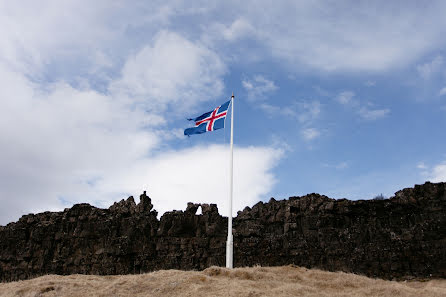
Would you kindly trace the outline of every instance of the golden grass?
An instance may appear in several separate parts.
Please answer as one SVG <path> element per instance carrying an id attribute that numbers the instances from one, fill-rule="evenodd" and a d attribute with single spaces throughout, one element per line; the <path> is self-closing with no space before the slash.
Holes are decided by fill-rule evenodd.
<path id="1" fill-rule="evenodd" d="M 52 275 L 44 276 L 30 280 L 7 283 L 0 283 L 0 297 L 7 297 L 18 296 L 22 297 L 79 296 L 103 297 L 128 296 L 136 297 L 143 296 L 277 296 L 316 296 L 320 297 L 355 296 L 388 296 L 397 297 L 401 296 L 427 297 L 446 296 L 446 280 L 415 281 L 405 282 L 388 281 L 339 272 L 329 272 L 292 266 L 281 267 L 260 267 L 228 269 L 217 267 L 211 267 L 203 271 L 189 271 L 167 270 L 138 275 L 108 276 L 78 275 L 62 276 Z"/>

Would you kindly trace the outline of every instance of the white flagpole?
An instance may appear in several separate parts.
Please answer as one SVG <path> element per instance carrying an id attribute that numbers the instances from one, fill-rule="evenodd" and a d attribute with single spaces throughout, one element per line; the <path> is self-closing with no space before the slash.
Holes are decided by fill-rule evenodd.
<path id="1" fill-rule="evenodd" d="M 228 234 L 226 252 L 226 267 L 233 269 L 233 246 L 232 223 L 232 211 L 233 189 L 233 135 L 234 103 L 234 95 L 232 92 L 231 103 L 231 124 L 230 147 L 230 184 L 229 203 L 228 226 Z"/>

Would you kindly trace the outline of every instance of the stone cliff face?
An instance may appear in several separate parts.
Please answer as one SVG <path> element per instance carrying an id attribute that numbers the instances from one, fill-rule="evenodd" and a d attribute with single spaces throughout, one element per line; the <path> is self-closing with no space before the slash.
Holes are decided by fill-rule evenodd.
<path id="1" fill-rule="evenodd" d="M 354 201 L 331 199 L 325 196 L 314 194 L 277 201 L 272 198 L 268 203 L 259 202 L 251 208 L 244 208 L 234 220 L 234 266 L 250 266 L 254 265 L 273 266 L 290 264 L 336 271 L 344 271 L 385 278 L 420 277 L 446 277 L 446 183 L 427 183 L 397 192 L 391 199 Z M 162 269 L 203 269 L 212 265 L 224 266 L 225 262 L 225 251 L 227 218 L 220 215 L 216 205 L 189 203 L 186 210 L 165 213 L 159 221 L 149 198 L 144 192 L 137 205 L 132 197 L 115 204 L 108 209 L 99 209 L 86 204 L 79 204 L 60 212 L 24 215 L 19 221 L 0 227 L 0 281 L 7 281 L 30 278 L 44 274 L 119 274 L 138 273 Z M 201 205 L 203 215 L 195 215 Z"/>

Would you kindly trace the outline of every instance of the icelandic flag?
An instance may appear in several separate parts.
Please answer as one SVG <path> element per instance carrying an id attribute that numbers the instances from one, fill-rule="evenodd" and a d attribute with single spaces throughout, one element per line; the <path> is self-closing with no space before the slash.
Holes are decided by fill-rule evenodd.
<path id="1" fill-rule="evenodd" d="M 228 111 L 229 106 L 231 101 L 228 101 L 223 104 L 219 106 L 212 111 L 203 114 L 197 118 L 189 119 L 188 120 L 195 121 L 195 127 L 185 129 L 184 134 L 189 136 L 193 134 L 201 134 L 209 131 L 213 131 L 219 129 L 224 128 L 225 119 Z"/>

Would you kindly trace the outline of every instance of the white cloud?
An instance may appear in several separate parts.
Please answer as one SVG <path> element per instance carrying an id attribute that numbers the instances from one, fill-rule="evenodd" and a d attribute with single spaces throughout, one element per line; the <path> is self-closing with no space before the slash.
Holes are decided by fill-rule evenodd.
<path id="1" fill-rule="evenodd" d="M 374 81 L 369 81 L 371 80 L 367 81 L 366 80 L 365 85 L 368 87 L 372 87 L 376 85 L 376 82 Z"/>
<path id="2" fill-rule="evenodd" d="M 321 105 L 319 101 L 315 100 L 307 100 L 309 101 L 304 101 L 300 102 L 297 104 L 298 108 L 298 112 L 295 112 L 295 116 L 296 115 L 299 122 L 304 123 L 309 123 L 314 121 L 320 115 L 321 109 Z"/>
<path id="3" fill-rule="evenodd" d="M 263 104 L 258 105 L 260 109 L 262 109 L 269 117 L 273 117 L 273 116 L 282 114 L 283 111 L 282 110 L 279 106 L 277 106 L 265 103 L 261 103 Z"/>
<path id="4" fill-rule="evenodd" d="M 221 30 L 223 37 L 227 40 L 231 41 L 235 41 L 241 38 L 255 34 L 255 30 L 254 28 L 246 19 L 242 18 L 237 18 L 230 26 L 226 27 L 222 24 Z"/>
<path id="5" fill-rule="evenodd" d="M 439 72 L 442 68 L 444 60 L 442 56 L 437 56 L 430 62 L 425 63 L 417 66 L 417 70 L 419 74 L 422 78 L 426 80 L 432 77 L 435 73 Z"/>
<path id="6" fill-rule="evenodd" d="M 420 162 L 417 164 L 417 168 L 419 169 L 423 169 L 421 170 L 427 169 L 427 167 L 424 162 Z"/>
<path id="7" fill-rule="evenodd" d="M 347 162 L 342 162 L 338 164 L 334 167 L 337 169 L 345 169 L 349 167 L 347 166 L 349 166 Z"/>
<path id="8" fill-rule="evenodd" d="M 319 117 L 321 110 L 321 105 L 319 101 L 315 100 L 303 100 L 287 106 L 283 107 L 266 103 L 262 103 L 258 106 L 270 116 L 284 116 L 294 118 L 298 120 L 302 124 L 310 124 Z"/>
<path id="9" fill-rule="evenodd" d="M 94 3 L 80 0 L 54 1 L 41 0 L 38 4 L 32 1 L 21 2 L 13 1 L 0 2 L 0 23 L 3 37 L 0 41 L 0 56 L 15 64 L 23 70 L 31 65 L 43 67 L 52 59 L 76 61 L 72 55 L 94 64 L 95 55 L 90 55 L 98 50 L 107 57 L 111 55 L 128 54 L 161 29 L 169 28 L 195 37 L 204 35 L 213 36 L 212 48 L 227 52 L 234 52 L 234 43 L 250 39 L 255 40 L 255 46 L 236 54 L 245 53 L 244 58 L 269 55 L 282 59 L 292 69 L 309 67 L 324 71 L 383 71 L 411 63 L 431 51 L 442 47 L 446 21 L 443 15 L 445 4 L 440 2 L 424 6 L 413 4 L 402 5 L 398 2 L 383 2 L 346 4 L 340 3 L 329 4 L 317 1 L 271 3 L 267 1 L 222 2 L 208 1 L 193 4 L 179 1 L 161 1 L 139 2 L 128 5 L 124 2 L 99 0 Z M 430 21 L 424 22 L 427 15 Z M 227 41 L 232 41 L 228 46 Z"/>
<path id="10" fill-rule="evenodd" d="M 390 109 L 371 109 L 367 107 L 363 107 L 359 110 L 359 114 L 361 117 L 362 118 L 366 120 L 371 120 L 371 121 L 379 119 L 384 117 L 390 113 Z"/>
<path id="11" fill-rule="evenodd" d="M 310 141 L 315 139 L 319 137 L 321 134 L 319 130 L 315 128 L 306 128 L 301 131 L 303 137 L 306 141 Z"/>
<path id="12" fill-rule="evenodd" d="M 371 121 L 379 119 L 384 117 L 390 113 L 390 109 L 387 108 L 381 109 L 372 108 L 374 104 L 370 103 L 365 104 L 359 100 L 354 99 L 355 93 L 351 91 L 342 91 L 335 99 L 336 101 L 343 105 L 351 107 L 353 111 L 359 115 L 362 119 Z"/>
<path id="13" fill-rule="evenodd" d="M 313 88 L 316 92 L 317 94 L 321 96 L 326 97 L 330 96 L 330 92 L 326 90 L 319 86 L 314 86 Z"/>
<path id="14" fill-rule="evenodd" d="M 351 104 L 354 96 L 355 96 L 355 93 L 351 91 L 343 91 L 336 97 L 336 101 L 344 105 Z"/>
<path id="15" fill-rule="evenodd" d="M 286 106 L 288 107 L 282 107 L 270 104 L 264 103 L 260 103 L 262 104 L 258 105 L 260 109 L 264 111 L 269 117 L 278 116 L 285 116 L 290 117 L 288 116 L 294 117 L 296 116 L 296 112 L 293 108 Z"/>
<path id="16" fill-rule="evenodd" d="M 321 105 L 319 101 L 315 100 L 308 100 L 302 101 L 297 103 L 296 106 L 297 110 L 293 115 L 296 117 L 301 126 L 300 133 L 304 140 L 308 142 L 312 141 L 321 136 L 321 132 L 319 128 L 314 127 L 314 123 L 317 118 L 319 118 L 321 110 Z"/>
<path id="17" fill-rule="evenodd" d="M 268 93 L 270 93 L 278 89 L 274 82 L 260 75 L 256 75 L 251 79 L 245 79 L 241 82 L 243 86 L 247 92 L 248 96 L 247 98 L 251 101 L 265 99 Z"/>
<path id="18" fill-rule="evenodd" d="M 320 1 L 302 2 L 294 2 L 281 5 L 256 1 L 256 3 L 246 2 L 243 8 L 238 8 L 248 21 L 261 33 L 259 39 L 272 51 L 273 55 L 284 59 L 292 67 L 302 65 L 326 71 L 384 71 L 396 66 L 406 65 L 436 47 L 440 47 L 444 43 L 441 37 L 445 32 L 444 26 L 445 21 L 441 12 L 444 11 L 444 2 L 422 7 L 410 4 L 402 6 L 400 2 L 383 2 L 365 3 L 355 2 L 354 5 L 338 3 L 328 4 Z M 424 22 L 425 17 L 429 16 L 430 22 Z M 397 16 L 393 11 L 398 11 Z M 280 18 L 280 22 L 274 21 Z"/>
<path id="19" fill-rule="evenodd" d="M 219 96 L 223 89 L 222 75 L 226 72 L 225 66 L 217 54 L 205 47 L 190 41 L 173 32 L 161 31 L 154 39 L 153 45 L 146 46 L 133 56 L 128 59 L 122 70 L 122 78 L 112 83 L 110 90 L 117 96 L 129 96 L 133 101 L 136 99 L 143 103 L 147 108 L 163 111 L 171 104 L 176 105 L 176 112 L 182 111 L 182 106 L 192 107 L 196 103 L 208 100 Z"/>
<path id="20" fill-rule="evenodd" d="M 211 19 L 202 20 L 200 31 L 200 40 L 205 44 L 225 55 L 228 60 L 235 61 L 242 63 L 258 61 L 261 56 L 255 47 L 246 44 L 247 41 L 256 43 L 258 35 L 259 35 L 255 27 L 242 14 L 234 20 L 233 16 L 226 15 L 221 11 L 209 10 L 210 15 L 216 13 L 215 17 Z M 249 51 L 250 55 L 246 55 Z"/>
<path id="21" fill-rule="evenodd" d="M 187 202 L 206 203 L 214 203 L 218 205 L 220 214 L 227 215 L 228 211 L 229 179 L 229 146 L 214 145 L 207 147 L 195 147 L 183 150 L 166 152 L 144 161 L 140 164 L 134 164 L 135 168 L 128 174 L 117 173 L 114 177 L 105 182 L 101 182 L 98 186 L 104 190 L 110 189 L 143 190 L 147 187 L 147 193 L 151 197 L 155 209 L 162 213 L 174 209 L 185 209 Z M 247 206 L 251 206 L 261 200 L 272 188 L 276 181 L 271 171 L 275 166 L 283 154 L 283 150 L 264 147 L 234 147 L 234 187 L 233 214 Z"/>
<path id="22" fill-rule="evenodd" d="M 98 0 L 93 2 L 85 0 L 70 0 L 62 1 L 42 0 L 38 2 L 26 0 L 24 2 L 6 1 L 0 1 L 0 59 L 9 67 L 40 81 L 49 78 L 53 79 L 54 72 L 58 73 L 56 79 L 70 80 L 74 77 L 83 77 L 91 75 L 90 80 L 99 80 L 107 85 L 110 80 L 115 79 L 127 57 L 132 55 L 143 46 L 150 42 L 155 34 L 170 27 L 172 20 L 178 16 L 195 16 L 203 12 L 203 9 L 191 7 L 190 3 L 183 3 L 173 0 L 144 2 L 140 1 L 129 4 L 123 1 L 115 1 L 111 3 L 105 0 Z"/>
<path id="23" fill-rule="evenodd" d="M 430 177 L 430 181 L 435 182 L 446 182 L 446 162 L 443 162 L 433 167 L 432 172 Z"/>
<path id="24" fill-rule="evenodd" d="M 276 134 L 272 134 L 271 139 L 271 147 L 272 147 L 283 152 L 285 154 L 289 153 L 294 151 L 293 147 L 288 143 L 288 139 L 286 139 Z"/>
<path id="25" fill-rule="evenodd" d="M 446 94 L 446 87 L 442 88 L 439 92 L 440 97 L 441 96 Z"/>
<path id="26" fill-rule="evenodd" d="M 101 0 L 87 4 L 82 1 L 47 1 L 43 0 L 38 3 L 34 1 L 19 2 L 11 1 L 1 1 L 0 6 L 0 28 L 2 37 L 0 41 L 0 60 L 6 63 L 9 67 L 33 77 L 41 77 L 48 65 L 56 61 L 72 61 L 77 60 L 79 67 L 84 63 L 96 63 L 93 59 L 98 58 L 94 53 L 105 43 L 109 42 L 120 32 L 119 28 L 112 28 L 108 26 L 108 21 L 113 18 L 115 6 Z M 59 65 L 61 71 L 65 65 Z"/>
<path id="27" fill-rule="evenodd" d="M 299 122 L 300 132 L 305 141 L 310 141 L 319 137 L 321 133 L 319 129 L 315 128 L 310 128 L 310 126 L 313 126 L 316 119 L 320 116 L 321 110 L 321 103 L 316 100 L 302 100 L 293 104 L 283 107 L 266 103 L 262 103 L 258 105 L 260 109 L 264 111 L 269 117 L 273 117 L 277 116 L 282 117 L 286 117 L 297 120 Z"/>

